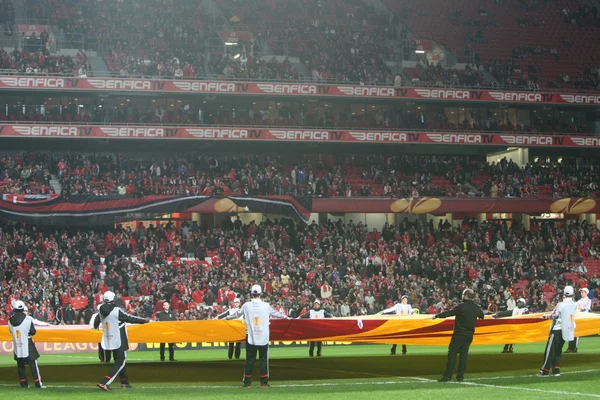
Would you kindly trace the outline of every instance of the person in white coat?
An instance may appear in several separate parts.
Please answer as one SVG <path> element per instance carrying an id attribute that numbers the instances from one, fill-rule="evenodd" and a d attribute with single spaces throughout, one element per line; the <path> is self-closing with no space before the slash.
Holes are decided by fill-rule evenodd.
<path id="1" fill-rule="evenodd" d="M 589 289 L 585 288 L 581 288 L 579 292 L 580 292 L 581 297 L 576 303 L 576 312 L 581 312 L 586 313 L 591 311 L 592 306 L 592 302 L 588 295 L 589 295 Z M 578 349 L 579 341 L 579 337 L 576 337 L 574 340 L 570 341 L 567 351 L 564 353 L 577 353 Z"/>
<path id="2" fill-rule="evenodd" d="M 574 290 L 572 286 L 567 286 L 564 288 L 563 301 L 556 306 L 551 314 L 544 315 L 543 318 L 553 320 L 544 356 L 544 363 L 537 376 L 544 377 L 550 376 L 550 371 L 555 376 L 560 376 L 560 360 L 564 343 L 574 340 L 575 326 L 576 328 L 575 320 L 576 304 L 573 300 Z"/>
<path id="3" fill-rule="evenodd" d="M 243 381 L 243 387 L 247 388 L 251 388 L 252 380 L 252 373 L 258 352 L 260 359 L 260 388 L 269 388 L 269 372 L 268 355 L 270 332 L 270 317 L 283 319 L 287 319 L 287 316 L 277 311 L 261 299 L 262 290 L 260 285 L 253 285 L 251 289 L 252 300 L 244 304 L 238 314 L 227 317 L 226 319 L 236 319 L 242 315 L 247 330 L 246 347 L 246 356 L 245 371 Z"/>
<path id="4" fill-rule="evenodd" d="M 112 351 L 103 349 L 101 341 L 99 344 L 98 342 L 98 356 L 101 363 L 111 363 Z M 92 316 L 89 322 L 90 327 L 94 329 L 94 322 L 99 312 L 95 312 Z M 100 324 L 98 328 L 102 328 L 102 324 Z M 99 309 L 101 305 L 99 305 L 98 308 Z"/>
<path id="5" fill-rule="evenodd" d="M 33 337 L 36 333 L 33 318 L 25 314 L 25 305 L 23 301 L 18 300 L 13 305 L 14 314 L 9 318 L 8 326 L 13 342 L 14 358 L 17 363 L 18 374 L 21 388 L 28 388 L 28 381 L 26 371 L 26 365 L 29 365 L 37 388 L 45 388 L 42 382 L 37 362 L 40 356 L 33 341 Z"/>
<path id="6" fill-rule="evenodd" d="M 127 377 L 126 368 L 127 351 L 129 350 L 126 323 L 139 324 L 144 324 L 149 322 L 148 320 L 130 315 L 126 313 L 114 304 L 115 297 L 115 293 L 108 291 L 103 296 L 104 303 L 100 306 L 98 314 L 94 320 L 94 329 L 98 329 L 102 324 L 102 347 L 106 350 L 112 351 L 115 363 L 111 369 L 96 385 L 101 389 L 107 391 L 111 390 L 110 385 L 118 375 L 120 379 L 121 388 L 126 389 L 131 388 Z"/>
<path id="7" fill-rule="evenodd" d="M 408 297 L 404 294 L 401 299 L 401 303 L 397 303 L 392 307 L 382 311 L 377 315 L 410 315 L 415 314 L 415 312 L 410 304 L 408 304 Z M 396 355 L 397 344 L 393 344 L 390 351 L 390 355 Z M 404 356 L 407 352 L 407 346 L 403 344 L 402 347 L 402 353 Z"/>

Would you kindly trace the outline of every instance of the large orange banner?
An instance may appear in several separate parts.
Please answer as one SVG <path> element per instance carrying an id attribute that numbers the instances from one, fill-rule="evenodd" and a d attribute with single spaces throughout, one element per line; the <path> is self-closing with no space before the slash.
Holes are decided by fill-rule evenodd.
<path id="1" fill-rule="evenodd" d="M 314 320 L 271 320 L 271 341 L 300 341 L 313 340 L 361 343 L 433 345 L 447 345 L 452 334 L 454 322 L 452 319 L 443 320 L 439 319 L 434 320 L 428 315 L 414 315 L 416 316 L 380 317 L 376 316 Z M 187 342 L 231 342 L 244 340 L 246 331 L 244 323 L 239 320 L 228 321 L 218 320 L 204 321 L 154 322 L 143 325 L 133 325 L 128 328 L 130 343 Z M 482 345 L 541 342 L 547 339 L 551 322 L 541 318 L 541 313 L 520 317 L 497 319 L 489 317 L 478 322 L 473 343 L 475 345 Z M 34 339 L 38 342 L 69 343 L 96 343 L 100 341 L 101 332 L 85 326 L 51 326 L 37 328 L 38 332 Z M 586 336 L 600 334 L 600 315 L 596 314 L 581 313 L 576 316 L 576 336 Z M 0 342 L 12 340 L 7 327 L 0 327 Z"/>

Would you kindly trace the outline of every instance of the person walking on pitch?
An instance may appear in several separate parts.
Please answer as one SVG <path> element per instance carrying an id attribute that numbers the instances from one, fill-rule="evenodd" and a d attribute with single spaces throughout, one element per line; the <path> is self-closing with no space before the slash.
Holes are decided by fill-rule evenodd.
<path id="1" fill-rule="evenodd" d="M 320 300 L 316 299 L 313 304 L 313 308 L 306 313 L 297 318 L 304 319 L 316 319 L 331 318 L 332 316 L 330 313 L 321 308 L 321 304 Z M 311 341 L 309 348 L 309 357 L 314 357 L 314 351 L 315 345 L 317 348 L 317 357 L 321 357 L 322 353 L 322 341 Z"/>
<path id="2" fill-rule="evenodd" d="M 466 369 L 468 354 L 475 330 L 477 318 L 484 319 L 484 315 L 482 309 L 473 302 L 475 296 L 474 291 L 470 289 L 465 289 L 462 294 L 463 302 L 457 306 L 450 310 L 434 315 L 432 319 L 441 318 L 446 318 L 455 315 L 454 330 L 448 350 L 448 357 L 446 369 L 442 377 L 437 382 L 449 382 L 453 375 L 456 363 L 456 355 L 460 353 L 460 357 L 457 375 L 457 382 L 463 382 Z"/>
<path id="3" fill-rule="evenodd" d="M 589 289 L 585 288 L 581 288 L 579 292 L 580 292 L 581 298 L 576 303 L 576 312 L 582 312 L 586 313 L 591 311 L 592 303 L 591 299 L 588 297 Z M 574 340 L 570 341 L 567 351 L 565 353 L 578 353 L 579 337 L 576 337 Z"/>
<path id="4" fill-rule="evenodd" d="M 408 297 L 404 294 L 401 299 L 401 303 L 396 304 L 392 307 L 382 311 L 377 315 L 411 315 L 415 313 L 410 304 L 408 304 Z M 393 344 L 390 351 L 390 355 L 396 355 L 397 344 Z M 404 356 L 407 352 L 407 346 L 402 344 L 402 353 Z"/>
<path id="5" fill-rule="evenodd" d="M 553 320 L 550 330 L 548 341 L 546 346 L 543 365 L 539 372 L 538 376 L 543 377 L 550 376 L 550 371 L 555 376 L 560 376 L 560 363 L 562 351 L 565 342 L 574 341 L 575 326 L 576 328 L 575 320 L 576 304 L 573 300 L 574 290 L 572 286 L 567 286 L 564 288 L 563 301 L 556 306 L 551 314 L 542 316 L 545 319 L 549 319 Z"/>
<path id="6" fill-rule="evenodd" d="M 526 306 L 526 301 L 522 298 L 518 298 L 517 304 L 515 308 L 511 310 L 501 311 L 491 316 L 494 318 L 512 317 L 522 315 L 528 314 L 529 310 Z M 505 344 L 502 353 L 513 353 L 514 344 Z"/>
<path id="7" fill-rule="evenodd" d="M 240 299 L 235 297 L 234 302 L 234 306 L 230 308 L 226 311 L 222 313 L 217 316 L 218 319 L 224 319 L 230 316 L 234 315 L 238 315 L 240 311 Z M 231 360 L 235 354 L 235 359 L 239 359 L 241 355 L 241 342 L 229 342 L 228 345 L 228 358 Z"/>
<path id="8" fill-rule="evenodd" d="M 128 380 L 126 369 L 127 350 L 129 350 L 126 323 L 139 324 L 144 324 L 149 322 L 148 320 L 127 314 L 114 304 L 115 294 L 110 291 L 106 291 L 103 296 L 104 303 L 100 306 L 98 314 L 94 320 L 94 329 L 98 329 L 102 323 L 102 347 L 106 350 L 112 351 L 115 363 L 106 376 L 103 377 L 96 385 L 101 389 L 107 391 L 111 390 L 110 386 L 117 376 L 120 378 L 121 388 L 127 389 L 131 387 Z"/>
<path id="9" fill-rule="evenodd" d="M 259 285 L 253 285 L 251 289 L 252 300 L 244 304 L 238 314 L 227 317 L 226 319 L 235 319 L 242 315 L 247 329 L 246 348 L 246 356 L 245 371 L 243 381 L 243 387 L 251 389 L 253 368 L 256 360 L 257 351 L 260 357 L 260 388 L 269 388 L 269 372 L 268 355 L 270 331 L 270 326 L 269 317 L 285 319 L 289 317 L 275 310 L 267 303 L 262 301 L 261 296 L 262 290 Z"/>
<path id="10" fill-rule="evenodd" d="M 9 318 L 8 327 L 12 337 L 14 353 L 14 358 L 17 363 L 18 374 L 21 388 L 29 388 L 26 372 L 26 365 L 29 365 L 37 388 L 46 389 L 42 382 L 37 362 L 40 356 L 32 338 L 36 333 L 33 318 L 25 314 L 25 305 L 23 301 L 17 300 L 13 306 L 14 314 Z"/>
<path id="11" fill-rule="evenodd" d="M 157 319 L 161 322 L 170 321 L 175 321 L 176 317 L 170 308 L 170 304 L 167 302 L 163 302 L 163 311 L 156 314 Z M 174 359 L 175 343 L 168 343 L 169 353 L 169 361 L 177 361 Z M 165 351 L 166 343 L 160 343 L 160 360 L 165 362 Z"/>

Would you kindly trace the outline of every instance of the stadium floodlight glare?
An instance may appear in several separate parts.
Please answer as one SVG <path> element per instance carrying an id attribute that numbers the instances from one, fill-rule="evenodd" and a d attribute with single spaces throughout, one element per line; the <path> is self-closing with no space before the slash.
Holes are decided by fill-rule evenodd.
<path id="1" fill-rule="evenodd" d="M 240 56 L 239 52 L 238 55 L 237 53 L 234 57 L 234 59 L 238 59 Z"/>
<path id="2" fill-rule="evenodd" d="M 228 46 L 233 46 L 237 44 L 238 43 L 232 42 L 225 42 L 225 45 Z"/>
<path id="3" fill-rule="evenodd" d="M 424 50 L 415 50 L 415 53 L 422 54 L 426 53 L 425 52 Z"/>

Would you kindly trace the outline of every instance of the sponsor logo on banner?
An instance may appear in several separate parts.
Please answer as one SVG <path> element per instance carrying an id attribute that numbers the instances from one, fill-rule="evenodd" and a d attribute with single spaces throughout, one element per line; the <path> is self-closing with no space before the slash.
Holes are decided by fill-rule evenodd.
<path id="1" fill-rule="evenodd" d="M 490 96 L 496 100 L 500 101 L 509 102 L 552 102 L 554 95 L 550 94 L 540 93 L 514 92 L 489 92 Z"/>
<path id="2" fill-rule="evenodd" d="M 9 87 L 28 88 L 66 88 L 65 79 L 61 78 L 33 77 L 3 77 L 5 78 L 0 78 L 0 82 Z"/>
<path id="3" fill-rule="evenodd" d="M 507 144 L 516 145 L 531 145 L 546 146 L 554 144 L 554 139 L 564 140 L 564 138 L 555 137 L 549 136 L 542 136 L 534 135 L 530 136 L 522 135 L 512 135 L 508 136 L 500 135 L 501 139 Z"/>
<path id="4" fill-rule="evenodd" d="M 571 139 L 577 146 L 592 147 L 599 147 L 600 145 L 600 138 L 596 137 L 572 137 Z"/>
<path id="5" fill-rule="evenodd" d="M 259 129 L 246 129 L 224 128 L 205 128 L 191 129 L 191 128 L 186 131 L 192 136 L 201 139 L 235 139 L 239 140 L 250 139 L 261 139 L 263 131 Z"/>
<path id="6" fill-rule="evenodd" d="M 420 96 L 424 98 L 441 99 L 456 99 L 467 100 L 471 98 L 469 91 L 465 90 L 438 89 L 437 89 L 415 89 L 416 93 Z"/>
<path id="7" fill-rule="evenodd" d="M 334 131 L 331 132 L 327 131 L 312 131 L 290 130 L 271 130 L 270 133 L 276 138 L 280 140 L 301 141 L 319 141 L 340 140 L 342 133 Z"/>
<path id="8" fill-rule="evenodd" d="M 362 132 L 350 131 L 349 133 L 354 139 L 359 141 L 376 142 L 397 142 L 401 143 L 406 142 L 412 143 L 419 142 L 420 137 L 420 133 L 412 133 L 390 132 Z"/>
<path id="9" fill-rule="evenodd" d="M 16 125 L 12 127 L 19 135 L 26 136 L 68 137 L 75 136 L 90 136 L 93 128 L 91 127 L 62 126 L 26 126 Z"/>
<path id="10" fill-rule="evenodd" d="M 207 350 L 223 348 L 222 349 L 228 348 L 228 343 L 224 342 L 209 342 L 205 343 L 175 343 L 175 347 L 182 350 Z M 305 346 L 310 342 L 306 341 L 271 341 L 269 344 L 270 347 L 294 347 Z M 160 348 L 160 343 L 150 343 L 142 344 L 144 343 L 137 345 L 137 351 L 155 351 Z M 329 346 L 333 346 L 364 345 L 364 343 L 357 343 L 334 341 L 324 341 L 322 345 Z"/>
<path id="11" fill-rule="evenodd" d="M 584 104 L 600 104 L 600 96 L 596 95 L 560 95 L 561 98 L 565 101 L 569 103 Z"/>
<path id="12" fill-rule="evenodd" d="M 379 87 L 357 86 L 337 86 L 338 90 L 344 94 L 350 96 L 373 97 L 396 97 L 396 93 L 395 88 L 391 87 Z"/>
<path id="13" fill-rule="evenodd" d="M 207 93 L 233 93 L 238 91 L 237 88 L 239 86 L 243 89 L 244 84 L 239 84 L 223 82 L 216 82 L 194 81 L 174 81 L 173 84 L 179 89 L 183 91 L 189 91 Z M 247 90 L 239 90 L 242 91 L 248 91 Z M 245 86 L 247 87 L 247 83 Z"/>
<path id="14" fill-rule="evenodd" d="M 41 354 L 70 354 L 74 353 L 97 352 L 98 347 L 98 343 L 43 343 L 39 342 L 35 344 L 37 349 Z M 0 342 L 0 355 L 13 355 L 13 342 Z M 138 346 L 135 344 L 130 344 L 130 350 L 135 350 Z"/>
<path id="15" fill-rule="evenodd" d="M 142 127 L 100 127 L 101 131 L 106 135 L 110 137 L 133 138 L 143 137 L 144 138 L 161 138 L 166 136 L 164 128 Z"/>
<path id="16" fill-rule="evenodd" d="M 280 94 L 291 94 L 318 95 L 328 94 L 330 87 L 328 86 L 315 85 L 303 84 L 257 84 L 257 86 L 261 91 L 265 93 Z"/>
<path id="17" fill-rule="evenodd" d="M 445 134 L 427 134 L 428 138 L 432 141 L 436 143 L 459 144 L 493 144 L 494 135 L 480 134 L 460 134 L 449 133 Z"/>
<path id="18" fill-rule="evenodd" d="M 92 86 L 98 89 L 119 90 L 152 90 L 153 88 L 152 81 L 146 80 L 115 79 L 88 79 L 88 83 Z"/>

